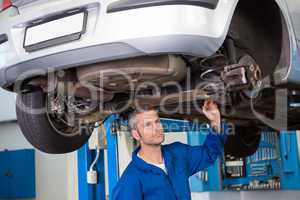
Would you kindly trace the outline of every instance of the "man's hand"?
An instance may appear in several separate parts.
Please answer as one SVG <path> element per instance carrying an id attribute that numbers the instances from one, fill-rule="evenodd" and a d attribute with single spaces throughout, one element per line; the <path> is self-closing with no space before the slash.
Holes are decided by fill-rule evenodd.
<path id="1" fill-rule="evenodd" d="M 209 120 L 212 128 L 213 128 L 218 132 L 220 133 L 221 131 L 221 117 L 220 112 L 216 103 L 213 102 L 215 101 L 210 100 L 206 100 L 203 105 L 202 110 L 204 114 Z"/>

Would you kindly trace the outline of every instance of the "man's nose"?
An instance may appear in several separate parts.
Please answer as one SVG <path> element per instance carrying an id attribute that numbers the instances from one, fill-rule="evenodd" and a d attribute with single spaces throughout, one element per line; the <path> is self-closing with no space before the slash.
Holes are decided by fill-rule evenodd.
<path id="1" fill-rule="evenodd" d="M 157 123 L 155 129 L 158 130 L 163 130 L 163 127 L 161 123 Z"/>

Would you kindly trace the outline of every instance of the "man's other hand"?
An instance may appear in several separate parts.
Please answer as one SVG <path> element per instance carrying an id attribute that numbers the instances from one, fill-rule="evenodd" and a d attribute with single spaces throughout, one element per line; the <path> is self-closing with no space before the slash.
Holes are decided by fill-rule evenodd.
<path id="1" fill-rule="evenodd" d="M 219 132 L 221 132 L 221 117 L 220 112 L 217 105 L 214 101 L 210 100 L 206 100 L 203 105 L 202 110 L 204 114 L 208 119 L 210 121 L 211 127 L 215 129 Z"/>

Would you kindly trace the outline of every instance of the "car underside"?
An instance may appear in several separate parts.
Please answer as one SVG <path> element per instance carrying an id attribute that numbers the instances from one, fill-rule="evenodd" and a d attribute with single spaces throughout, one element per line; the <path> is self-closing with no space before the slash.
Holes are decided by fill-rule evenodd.
<path id="1" fill-rule="evenodd" d="M 163 107 L 167 113 L 161 113 L 166 116 L 175 114 L 188 118 L 200 116 L 193 102 L 196 99 L 200 105 L 203 100 L 210 98 L 216 101 L 223 109 L 223 116 L 230 119 L 243 120 L 256 122 L 256 117 L 251 111 L 251 103 L 255 105 L 259 111 L 261 107 L 266 114 L 274 112 L 274 105 L 269 103 L 274 100 L 274 94 L 279 87 L 275 86 L 273 81 L 276 70 L 287 66 L 289 61 L 287 55 L 289 50 L 287 46 L 289 39 L 286 30 L 286 26 L 278 9 L 275 4 L 271 4 L 272 1 L 267 1 L 259 8 L 255 7 L 255 3 L 245 1 L 241 1 L 238 5 L 232 20 L 228 35 L 220 49 L 214 54 L 208 57 L 202 57 L 180 54 L 166 54 L 141 56 L 97 63 L 55 72 L 47 77 L 36 77 L 21 83 L 25 91 L 35 87 L 42 87 L 44 92 L 52 93 L 49 97 L 61 95 L 66 97 L 68 92 L 74 94 L 77 105 L 85 105 L 85 110 L 77 109 L 83 113 L 84 117 L 94 112 L 95 108 L 91 109 L 88 105 L 102 104 L 103 113 L 110 113 L 114 111 L 123 112 L 127 109 L 146 106 Z M 65 101 L 56 101 L 56 109 L 62 106 Z M 268 7 L 268 14 L 263 12 Z M 65 90 L 67 84 L 69 91 Z M 272 19 L 275 23 L 270 23 Z"/>
<path id="2" fill-rule="evenodd" d="M 48 135 L 60 132 L 59 140 L 64 140 L 58 144 L 54 145 L 47 143 L 33 142 L 36 147 L 43 151 L 51 153 L 62 153 L 74 150 L 81 146 L 82 142 L 67 148 L 67 136 L 77 137 L 82 134 L 82 127 L 84 127 L 84 132 L 89 133 L 96 122 L 102 122 L 110 113 L 118 113 L 123 117 L 133 109 L 142 109 L 153 107 L 157 109 L 162 117 L 168 117 L 192 120 L 205 120 L 201 112 L 201 107 L 204 100 L 213 99 L 220 107 L 223 119 L 236 124 L 239 137 L 244 137 L 246 145 L 254 142 L 256 147 L 261 136 L 257 134 L 259 129 L 267 125 L 276 130 L 292 128 L 297 128 L 298 108 L 289 108 L 288 103 L 292 101 L 297 102 L 299 85 L 286 81 L 282 81 L 280 74 L 290 66 L 291 42 L 287 24 L 278 5 L 272 0 L 262 1 L 239 0 L 232 17 L 228 32 L 220 48 L 212 54 L 208 56 L 195 55 L 181 52 L 157 52 L 91 63 L 79 66 L 73 66 L 63 69 L 24 78 L 5 87 L 19 93 L 17 110 L 23 132 L 29 132 L 29 128 L 24 124 L 42 124 L 50 129 Z M 33 109 L 45 109 L 41 117 L 40 113 L 33 117 L 34 113 L 28 114 Z M 250 150 L 246 150 L 241 156 L 245 156 L 253 153 L 253 144 Z M 26 136 L 32 142 L 36 132 Z M 241 141 L 232 141 L 235 146 Z M 25 112 L 22 106 L 29 110 Z M 86 140 L 88 134 L 83 134 Z M 44 123 L 49 120 L 49 124 Z"/>

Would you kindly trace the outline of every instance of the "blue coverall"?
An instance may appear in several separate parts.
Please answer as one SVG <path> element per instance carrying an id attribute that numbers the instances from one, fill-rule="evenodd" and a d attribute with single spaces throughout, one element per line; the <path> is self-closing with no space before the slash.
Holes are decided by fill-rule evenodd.
<path id="1" fill-rule="evenodd" d="M 167 174 L 161 169 L 153 165 L 147 163 L 138 157 L 137 154 L 140 148 L 138 148 L 132 153 L 133 157 L 131 162 L 126 169 L 113 191 L 112 198 L 114 200 L 191 200 L 189 181 L 189 177 L 213 164 L 218 157 L 223 152 L 223 148 L 226 138 L 225 134 L 216 134 L 211 130 L 202 146 L 192 146 L 184 144 L 178 142 L 162 146 L 162 152 L 168 174 Z"/>

